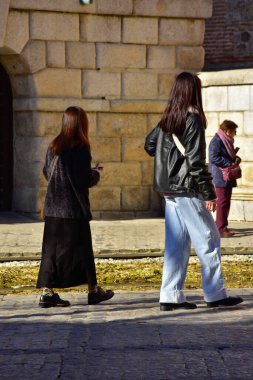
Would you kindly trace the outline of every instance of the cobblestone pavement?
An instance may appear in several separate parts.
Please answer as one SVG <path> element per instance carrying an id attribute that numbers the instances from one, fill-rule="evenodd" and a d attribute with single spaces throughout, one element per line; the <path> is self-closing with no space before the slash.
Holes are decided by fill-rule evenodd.
<path id="1" fill-rule="evenodd" d="M 163 255 L 164 247 L 164 220 L 162 219 L 137 219 L 133 220 L 101 221 L 91 221 L 91 227 L 92 231 L 94 252 L 97 257 L 136 257 L 158 255 Z M 40 258 L 41 245 L 44 223 L 36 221 L 16 213 L 1 212 L 0 215 L 0 260 L 17 259 Z M 222 251 L 227 254 L 234 253 L 242 253 L 253 254 L 253 222 L 231 222 L 231 227 L 237 230 L 238 233 L 232 238 L 226 239 L 222 239 Z"/>
<path id="2" fill-rule="evenodd" d="M 244 296 L 245 302 L 237 307 L 224 309 L 207 309 L 203 301 L 201 290 L 187 291 L 188 300 L 196 301 L 199 307 L 195 310 L 185 310 L 169 312 L 159 312 L 158 292 L 151 291 L 143 292 L 130 292 L 118 291 L 114 298 L 106 303 L 88 307 L 86 296 L 79 293 L 60 294 L 71 301 L 71 308 L 61 308 L 41 309 L 37 307 L 38 297 L 34 295 L 22 296 L 9 295 L 0 297 L 0 332 L 1 336 L 0 355 L 0 380 L 52 380 L 56 379 L 67 380 L 136 380 L 175 380 L 179 379 L 196 380 L 213 379 L 220 380 L 253 379 L 253 289 L 239 289 L 230 293 Z"/>

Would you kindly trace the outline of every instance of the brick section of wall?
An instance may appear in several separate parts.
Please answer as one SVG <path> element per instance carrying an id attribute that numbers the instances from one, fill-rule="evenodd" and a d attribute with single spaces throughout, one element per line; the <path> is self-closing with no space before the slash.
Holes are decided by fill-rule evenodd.
<path id="1" fill-rule="evenodd" d="M 253 11 L 252 0 L 213 0 L 213 17 L 206 21 L 206 28 L 204 44 L 205 52 L 205 65 L 204 70 L 213 70 L 239 68 L 253 67 L 252 57 L 253 51 Z"/>

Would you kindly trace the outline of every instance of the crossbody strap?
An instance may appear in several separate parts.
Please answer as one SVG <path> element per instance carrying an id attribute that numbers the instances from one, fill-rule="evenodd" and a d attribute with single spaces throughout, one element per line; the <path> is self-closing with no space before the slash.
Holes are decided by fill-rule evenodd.
<path id="1" fill-rule="evenodd" d="M 48 182 L 48 185 L 52 177 L 56 167 L 59 157 L 60 156 L 55 156 L 54 159 L 53 163 L 52 168 Z"/>

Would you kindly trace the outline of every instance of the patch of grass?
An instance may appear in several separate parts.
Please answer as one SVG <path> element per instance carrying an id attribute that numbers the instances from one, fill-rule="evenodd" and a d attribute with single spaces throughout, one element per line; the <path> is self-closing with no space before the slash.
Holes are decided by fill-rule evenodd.
<path id="1" fill-rule="evenodd" d="M 126 262 L 123 263 L 115 261 L 114 263 L 105 263 L 101 262 L 96 264 L 98 281 L 102 286 L 111 287 L 115 289 L 128 290 L 159 289 L 161 283 L 162 271 L 162 263 L 158 262 Z M 14 267 L 0 267 L 0 293 L 26 293 L 39 292 L 35 288 L 39 266 L 16 266 Z M 222 264 L 223 271 L 226 282 L 227 288 L 247 288 L 252 287 L 253 275 L 253 270 L 252 261 L 229 261 Z M 201 288 L 201 267 L 199 263 L 189 263 L 185 289 L 192 289 Z M 86 291 L 87 287 L 86 285 L 67 289 L 63 291 L 75 291 L 82 292 Z"/>

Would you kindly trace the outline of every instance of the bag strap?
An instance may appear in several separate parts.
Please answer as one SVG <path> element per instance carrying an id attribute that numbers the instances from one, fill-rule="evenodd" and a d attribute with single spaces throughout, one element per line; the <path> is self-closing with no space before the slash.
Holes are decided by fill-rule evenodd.
<path id="1" fill-rule="evenodd" d="M 55 156 L 53 161 L 52 168 L 51 173 L 50 171 L 50 176 L 48 181 L 48 185 L 54 173 L 59 157 L 60 156 Z"/>

